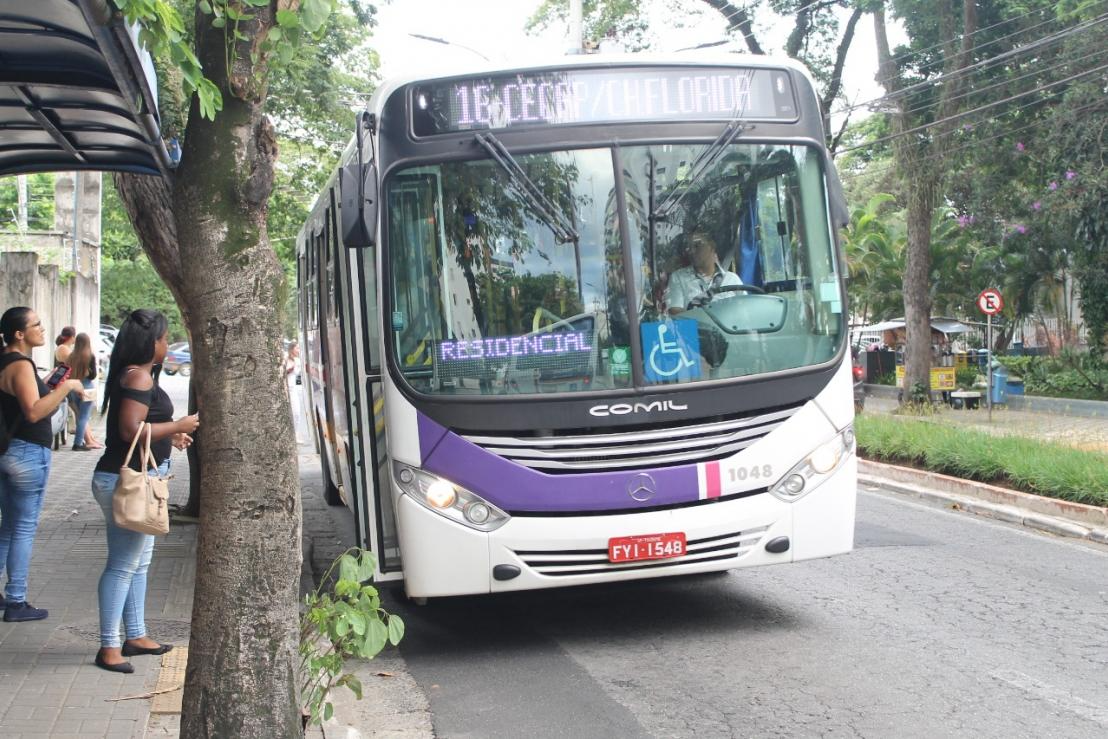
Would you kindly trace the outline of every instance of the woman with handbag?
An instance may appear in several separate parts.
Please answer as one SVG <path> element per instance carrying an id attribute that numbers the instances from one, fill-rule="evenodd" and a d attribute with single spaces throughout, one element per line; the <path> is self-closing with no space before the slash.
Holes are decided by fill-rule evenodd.
<path id="1" fill-rule="evenodd" d="M 72 369 L 71 377 L 82 382 L 87 400 L 77 401 L 76 426 L 72 451 L 87 451 L 104 447 L 93 436 L 89 427 L 89 422 L 95 401 L 94 400 L 95 379 L 97 375 L 96 358 L 92 350 L 89 336 L 85 333 L 78 333 L 76 337 L 74 347 L 68 358 L 68 363 Z"/>
<path id="2" fill-rule="evenodd" d="M 160 312 L 149 310 L 137 310 L 131 313 L 120 329 L 111 357 L 102 409 L 107 411 L 106 448 L 92 479 L 92 492 L 105 514 L 108 553 L 107 562 L 98 587 L 101 647 L 94 660 L 97 666 L 113 672 L 132 673 L 134 668 L 124 657 L 149 654 L 159 655 L 171 650 L 171 645 L 160 644 L 147 637 L 144 615 L 147 575 L 156 538 L 152 535 L 120 526 L 113 512 L 113 499 L 123 466 L 143 473 L 151 462 L 146 452 L 147 444 L 156 469 L 149 472 L 163 478 L 168 474 L 170 447 L 187 448 L 199 423 L 198 414 L 173 421 L 173 403 L 154 380 L 154 366 L 162 362 L 167 351 L 167 320 Z M 143 454 L 132 454 L 140 433 L 144 443 Z M 125 626 L 126 640 L 120 641 L 120 624 Z"/>
<path id="3" fill-rule="evenodd" d="M 51 388 L 37 376 L 31 354 L 33 349 L 45 345 L 46 335 L 41 319 L 28 307 L 12 307 L 0 319 L 0 406 L 3 427 L 0 431 L 0 571 L 6 570 L 8 578 L 3 601 L 5 622 L 40 621 L 48 616 L 48 610 L 35 608 L 26 602 L 27 578 L 51 461 L 52 432 L 51 417 L 70 392 L 84 393 L 78 380 L 59 381 Z"/>

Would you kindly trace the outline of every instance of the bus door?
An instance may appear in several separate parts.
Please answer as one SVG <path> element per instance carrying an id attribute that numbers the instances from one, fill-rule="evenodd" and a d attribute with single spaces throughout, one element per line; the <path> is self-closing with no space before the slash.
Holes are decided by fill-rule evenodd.
<path id="1" fill-rule="evenodd" d="M 353 465 L 351 445 L 351 425 L 349 412 L 348 373 L 344 363 L 344 350 L 342 304 L 344 295 L 341 270 L 342 254 L 335 226 L 335 210 L 333 190 L 329 195 L 331 199 L 324 217 L 322 236 L 322 254 L 320 329 L 323 335 L 323 362 L 326 369 L 326 408 L 329 446 L 327 462 L 342 502 L 352 509 L 354 486 L 352 478 Z"/>

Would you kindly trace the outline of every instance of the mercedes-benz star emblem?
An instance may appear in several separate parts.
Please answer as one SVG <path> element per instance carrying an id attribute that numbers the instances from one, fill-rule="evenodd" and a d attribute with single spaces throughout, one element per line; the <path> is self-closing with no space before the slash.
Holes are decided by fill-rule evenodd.
<path id="1" fill-rule="evenodd" d="M 640 473 L 630 478 L 627 483 L 626 488 L 630 497 L 639 502 L 645 502 L 650 500 L 656 495 L 657 491 L 655 480 L 648 474 Z"/>

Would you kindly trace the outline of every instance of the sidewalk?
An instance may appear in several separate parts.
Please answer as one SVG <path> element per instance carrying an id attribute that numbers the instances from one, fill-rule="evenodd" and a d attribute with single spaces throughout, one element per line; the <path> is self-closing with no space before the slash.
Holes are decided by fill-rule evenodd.
<path id="1" fill-rule="evenodd" d="M 37 607 L 49 609 L 49 618 L 39 622 L 0 624 L 0 737 L 144 737 L 152 702 L 147 698 L 127 698 L 151 692 L 157 684 L 160 661 L 158 657 L 132 658 L 136 673 L 127 676 L 101 670 L 92 663 L 98 648 L 97 584 L 106 560 L 105 526 L 102 512 L 91 495 L 90 482 L 100 452 L 73 452 L 65 448 L 55 452 L 29 575 L 28 600 Z M 178 645 L 187 643 L 194 581 L 195 525 L 176 524 L 167 537 L 158 541 L 150 571 L 146 611 L 151 637 Z M 183 453 L 174 452 L 170 503 L 184 503 L 188 489 L 188 465 Z M 102 427 L 95 430 L 97 438 L 103 438 Z"/>
<path id="2" fill-rule="evenodd" d="M 127 676 L 101 670 L 92 663 L 98 647 L 97 584 L 107 556 L 103 515 L 91 495 L 90 480 L 100 452 L 79 453 L 64 449 L 55 451 L 29 577 L 28 601 L 51 612 L 45 621 L 12 624 L 0 623 L 0 737 L 46 739 L 74 737 L 162 737 L 178 735 L 181 690 L 152 696 L 162 680 L 162 688 L 183 684 L 183 669 L 176 670 L 169 657 L 182 655 L 178 648 L 163 657 L 132 657 L 135 673 Z M 373 661 L 349 664 L 365 685 L 365 698 L 359 703 L 343 688 L 332 695 L 337 715 L 322 730 L 309 731 L 309 736 L 358 736 L 431 737 L 429 713 L 425 698 L 408 675 L 395 649 Z M 195 575 L 196 525 L 174 523 L 168 536 L 158 540 L 149 576 L 146 612 L 151 637 L 185 647 L 188 643 Z M 302 494 L 305 562 L 301 588 L 306 589 L 354 541 L 353 518 L 346 509 L 329 507 L 323 500 L 320 463 L 309 443 L 297 450 Z M 170 504 L 185 504 L 190 484 L 185 453 L 174 451 Z M 95 435 L 103 439 L 102 420 L 96 416 Z"/>

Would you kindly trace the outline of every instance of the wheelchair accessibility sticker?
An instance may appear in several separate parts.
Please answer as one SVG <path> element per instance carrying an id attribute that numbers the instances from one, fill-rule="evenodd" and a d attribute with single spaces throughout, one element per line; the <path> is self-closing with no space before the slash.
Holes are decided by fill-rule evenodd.
<path id="1" fill-rule="evenodd" d="M 700 377 L 700 349 L 696 320 L 678 319 L 659 322 L 645 322 L 640 325 L 643 350 L 646 360 L 644 369 L 646 379 L 651 382 L 661 382 L 696 379 Z"/>

